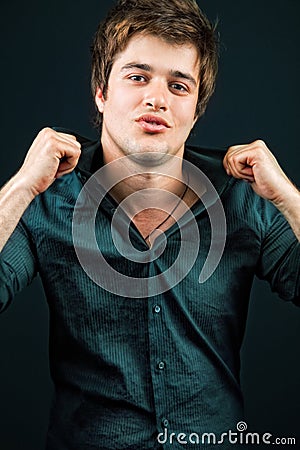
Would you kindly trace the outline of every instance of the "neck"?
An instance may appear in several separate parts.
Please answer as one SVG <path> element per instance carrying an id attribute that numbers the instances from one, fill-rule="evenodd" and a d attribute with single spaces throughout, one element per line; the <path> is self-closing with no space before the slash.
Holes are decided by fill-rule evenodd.
<path id="1" fill-rule="evenodd" d="M 117 181 L 111 192 L 112 195 L 118 203 L 134 193 L 140 192 L 140 195 L 134 196 L 134 200 L 129 203 L 133 215 L 138 210 L 153 202 L 153 197 L 162 196 L 164 192 L 175 194 L 180 197 L 185 187 L 185 181 L 182 169 L 182 163 L 183 151 L 181 156 L 159 155 L 152 153 L 136 154 L 124 157 L 124 155 L 113 155 L 104 151 L 104 162 L 108 168 L 111 167 L 110 176 Z"/>
<path id="2" fill-rule="evenodd" d="M 187 207 L 191 207 L 198 199 L 197 195 L 189 188 L 189 180 L 188 173 L 183 172 L 183 151 L 175 156 L 165 155 L 160 155 L 153 153 L 136 154 L 126 157 L 122 154 L 115 157 L 110 153 L 104 152 L 104 162 L 106 166 L 108 175 L 108 186 L 115 186 L 109 191 L 117 202 L 122 204 L 122 208 L 138 229 L 150 247 L 151 239 L 155 239 L 154 231 L 164 231 L 183 215 Z"/>

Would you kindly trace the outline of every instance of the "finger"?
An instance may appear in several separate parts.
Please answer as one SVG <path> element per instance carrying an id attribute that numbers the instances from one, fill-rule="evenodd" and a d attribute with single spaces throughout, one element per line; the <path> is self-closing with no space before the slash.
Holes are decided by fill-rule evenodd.
<path id="1" fill-rule="evenodd" d="M 241 150 L 239 150 L 230 154 L 228 154 L 227 158 L 228 164 L 238 172 L 244 168 L 247 167 L 251 167 L 253 162 L 256 160 L 252 158 L 254 157 L 255 159 L 256 154 L 254 151 L 249 148 L 249 146 L 245 146 L 245 148 Z"/>
<path id="2" fill-rule="evenodd" d="M 242 179 L 246 181 L 253 182 L 254 180 L 253 168 L 247 165 L 242 161 L 238 161 L 234 159 L 230 159 L 232 160 L 228 160 L 228 169 L 227 173 L 238 179 Z"/>
<path id="3" fill-rule="evenodd" d="M 60 163 L 55 177 L 58 178 L 64 175 L 72 172 L 75 168 L 78 162 L 79 157 L 74 155 L 75 156 L 70 157 L 66 160 Z"/>
<path id="4" fill-rule="evenodd" d="M 65 175 L 69 174 L 70 173 L 75 169 L 73 168 L 70 169 L 62 171 L 58 171 L 55 176 L 55 180 L 56 179 L 63 177 Z"/>
<path id="5" fill-rule="evenodd" d="M 74 135 L 66 133 L 61 132 L 57 132 L 57 134 L 63 138 L 67 139 L 71 139 L 73 141 L 77 141 L 77 139 Z"/>
<path id="6" fill-rule="evenodd" d="M 227 153 L 236 152 L 242 149 L 243 149 L 249 145 L 247 144 L 237 144 L 239 145 L 234 145 L 229 147 L 227 151 Z"/>
<path id="7" fill-rule="evenodd" d="M 81 154 L 77 152 L 67 157 L 62 159 L 58 167 L 57 173 L 58 172 L 67 172 L 65 171 L 71 172 L 76 166 L 78 162 L 80 155 Z"/>
<path id="8" fill-rule="evenodd" d="M 76 146 L 77 147 L 81 147 L 81 145 L 77 140 L 75 136 L 64 134 L 60 134 L 58 137 L 58 139 L 62 142 L 66 142 L 71 143 L 71 144 Z"/>
<path id="9" fill-rule="evenodd" d="M 55 147 L 56 152 L 56 156 L 60 159 L 64 158 L 69 160 L 69 159 L 73 160 L 72 159 L 74 156 L 78 158 L 79 158 L 81 151 L 81 145 L 77 141 L 76 145 L 74 141 L 66 140 L 63 139 L 56 142 Z"/>
<path id="10" fill-rule="evenodd" d="M 74 136 L 68 135 L 65 133 L 60 134 L 50 128 L 46 128 L 42 130 L 34 141 L 28 153 L 28 155 L 42 152 L 49 155 L 53 155 L 60 159 L 66 155 L 66 156 L 75 149 L 80 150 L 81 146 Z"/>
<path id="11" fill-rule="evenodd" d="M 228 166 L 228 171 L 227 173 L 232 176 L 236 178 L 240 178 L 240 174 L 237 171 L 233 163 L 231 162 L 233 161 L 228 161 L 227 168 Z"/>
<path id="12" fill-rule="evenodd" d="M 56 178 L 61 178 L 61 177 L 70 173 L 74 170 L 74 167 L 72 167 L 67 169 L 61 170 L 60 170 L 56 173 L 55 178 L 58 179 Z"/>
<path id="13" fill-rule="evenodd" d="M 58 132 L 49 127 L 44 127 L 46 128 L 41 129 L 36 138 L 35 141 L 38 139 L 38 140 L 42 140 L 42 142 L 46 142 L 50 140 L 65 139 L 70 140 L 68 141 L 76 142 L 77 140 L 75 136 L 71 134 L 68 133 Z"/>
<path id="14" fill-rule="evenodd" d="M 67 164 L 71 166 L 75 166 L 77 163 L 81 153 L 81 151 L 76 148 L 74 150 L 74 148 L 72 149 L 67 151 L 64 156 L 61 160 L 60 164 Z"/>

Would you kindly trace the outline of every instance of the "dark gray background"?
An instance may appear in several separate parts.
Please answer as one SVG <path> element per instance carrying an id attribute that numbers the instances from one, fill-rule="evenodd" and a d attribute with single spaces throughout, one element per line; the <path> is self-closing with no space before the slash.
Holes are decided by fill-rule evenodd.
<path id="1" fill-rule="evenodd" d="M 218 16 L 222 43 L 220 71 L 217 90 L 205 116 L 197 127 L 193 142 L 205 145 L 223 147 L 260 138 L 265 140 L 291 178 L 299 185 L 299 146 L 298 141 L 299 119 L 299 26 L 300 0 L 255 0 L 242 2 L 235 0 L 204 0 L 199 3 L 213 21 Z M 97 136 L 90 124 L 93 108 L 89 87 L 89 46 L 98 22 L 113 2 L 56 0 L 43 2 L 32 1 L 24 2 L 3 0 L 1 7 L 1 128 L 0 179 L 1 185 L 16 171 L 35 135 L 43 126 L 56 125 L 67 127 L 89 136 Z M 253 431 L 270 432 L 277 436 L 298 436 L 298 447 L 300 440 L 299 422 L 300 412 L 300 397 L 299 390 L 300 368 L 299 356 L 300 314 L 297 308 L 278 299 L 265 283 L 257 282 L 254 286 L 247 330 L 242 353 L 242 379 L 248 423 Z M 52 388 L 48 368 L 48 323 L 47 308 L 39 280 L 20 295 L 0 319 L 0 450 L 42 450 L 45 436 Z"/>

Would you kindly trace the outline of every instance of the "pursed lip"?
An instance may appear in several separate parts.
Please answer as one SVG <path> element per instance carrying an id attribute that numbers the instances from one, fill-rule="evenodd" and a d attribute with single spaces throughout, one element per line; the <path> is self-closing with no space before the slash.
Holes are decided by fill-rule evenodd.
<path id="1" fill-rule="evenodd" d="M 166 120 L 159 116 L 148 114 L 144 114 L 142 115 L 136 119 L 136 122 L 139 122 L 151 126 L 155 129 L 155 128 L 159 129 L 170 128 L 171 126 Z"/>

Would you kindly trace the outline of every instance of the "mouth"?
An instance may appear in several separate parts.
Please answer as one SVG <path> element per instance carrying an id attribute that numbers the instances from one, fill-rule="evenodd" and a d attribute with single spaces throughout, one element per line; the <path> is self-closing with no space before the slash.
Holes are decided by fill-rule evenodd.
<path id="1" fill-rule="evenodd" d="M 170 126 L 167 121 L 166 121 L 162 118 L 158 116 L 148 115 L 141 115 L 136 121 L 142 128 L 145 132 L 152 133 L 160 133 L 166 131 Z"/>

